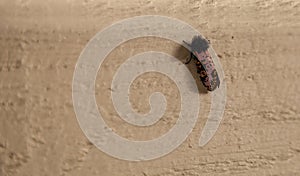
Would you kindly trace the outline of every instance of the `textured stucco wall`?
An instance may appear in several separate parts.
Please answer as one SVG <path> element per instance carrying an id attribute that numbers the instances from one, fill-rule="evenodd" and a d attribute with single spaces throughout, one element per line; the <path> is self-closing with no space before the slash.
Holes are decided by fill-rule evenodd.
<path id="1" fill-rule="evenodd" d="M 97 175 L 106 176 L 132 175 L 136 176 L 248 175 L 280 175 L 293 176 L 300 175 L 300 62 L 299 58 L 300 52 L 300 3 L 296 0 L 249 0 L 225 0 L 221 1 L 207 0 L 196 1 L 192 0 L 170 1 L 150 0 L 146 1 L 134 0 L 127 1 L 81 0 L 72 1 L 2 0 L 0 4 L 0 142 L 0 176 L 13 175 L 27 176 L 58 175 Z M 160 159 L 144 162 L 131 162 L 119 160 L 106 155 L 91 144 L 83 134 L 77 122 L 72 103 L 72 79 L 75 65 L 80 53 L 90 38 L 103 28 L 119 20 L 138 15 L 154 15 L 175 17 L 190 24 L 210 40 L 215 50 L 219 55 L 225 73 L 227 84 L 227 103 L 223 120 L 213 139 L 203 148 L 198 147 L 198 138 L 205 123 L 210 105 L 210 94 L 201 94 L 201 110 L 198 123 L 188 139 L 172 153 Z M 175 123 L 180 107 L 177 88 L 171 80 L 157 73 L 148 73 L 139 77 L 131 87 L 130 97 L 133 108 L 140 112 L 149 112 L 148 97 L 152 91 L 160 91 L 164 93 L 168 102 L 167 110 L 162 121 L 147 129 L 129 125 L 118 118 L 111 101 L 109 85 L 117 67 L 129 57 L 143 51 L 153 50 L 167 52 L 183 60 L 188 54 L 186 50 L 178 51 L 178 46 L 172 42 L 157 38 L 143 38 L 125 43 L 117 48 L 109 55 L 97 77 L 96 86 L 96 96 L 98 105 L 107 123 L 119 134 L 130 139 L 151 139 L 163 134 Z M 189 66 L 193 72 L 193 64 Z"/>

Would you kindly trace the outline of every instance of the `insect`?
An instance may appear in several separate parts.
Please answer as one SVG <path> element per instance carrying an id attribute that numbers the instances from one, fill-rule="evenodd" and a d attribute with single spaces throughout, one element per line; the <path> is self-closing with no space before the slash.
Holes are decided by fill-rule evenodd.
<path id="1" fill-rule="evenodd" d="M 189 64 L 193 59 L 195 63 L 195 64 L 197 68 L 197 72 L 199 75 L 201 81 L 208 91 L 212 91 L 216 89 L 220 84 L 220 80 L 216 70 L 211 56 L 208 50 L 209 46 L 209 42 L 201 36 L 198 35 L 193 37 L 192 41 L 190 44 L 184 41 L 183 42 L 189 47 L 190 47 L 191 54 L 189 58 L 187 60 L 185 64 Z"/>

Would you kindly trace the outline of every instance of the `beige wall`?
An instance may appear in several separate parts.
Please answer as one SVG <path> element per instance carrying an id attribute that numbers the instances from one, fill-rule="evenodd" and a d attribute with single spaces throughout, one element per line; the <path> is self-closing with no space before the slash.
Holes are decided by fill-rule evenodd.
<path id="1" fill-rule="evenodd" d="M 73 1 L 1 0 L 0 5 L 0 159 L 0 176 L 13 175 L 23 176 L 62 175 L 97 175 L 106 176 L 129 175 L 140 176 L 245 175 L 300 175 L 300 92 L 300 48 L 300 5 L 298 0 L 259 1 L 237 0 L 165 1 L 153 0 L 143 1 L 133 0 L 127 1 L 115 0 L 111 1 L 79 0 Z M 207 117 L 210 100 L 209 94 L 201 94 L 201 109 L 196 127 L 185 142 L 173 152 L 162 158 L 145 162 L 131 162 L 119 160 L 106 155 L 91 144 L 83 134 L 77 122 L 72 103 L 72 80 L 74 68 L 80 53 L 89 40 L 100 30 L 119 20 L 138 15 L 154 15 L 152 14 L 174 17 L 191 24 L 210 40 L 215 50 L 219 55 L 225 73 L 227 85 L 227 103 L 223 120 L 213 139 L 203 148 L 198 147 L 198 139 Z M 129 57 L 142 51 L 155 50 L 170 53 L 182 60 L 188 55 L 187 51 L 178 51 L 178 46 L 172 42 L 156 38 L 143 38 L 128 42 L 119 47 L 109 55 L 103 68 L 98 75 L 96 85 L 97 102 L 106 121 L 117 133 L 130 139 L 151 139 L 163 134 L 175 123 L 180 107 L 177 88 L 171 80 L 159 74 L 149 73 L 140 77 L 133 83 L 130 95 L 134 109 L 144 113 L 149 110 L 148 97 L 152 91 L 158 90 L 166 94 L 168 108 L 162 121 L 148 129 L 135 127 L 120 120 L 111 103 L 109 86 L 112 76 L 119 65 Z M 194 65 L 188 65 L 193 73 Z M 160 84 L 155 84 L 154 80 L 159 80 Z"/>

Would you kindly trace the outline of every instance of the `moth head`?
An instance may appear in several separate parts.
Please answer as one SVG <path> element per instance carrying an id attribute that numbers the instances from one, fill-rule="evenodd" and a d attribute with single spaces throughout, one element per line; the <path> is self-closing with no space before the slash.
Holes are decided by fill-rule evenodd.
<path id="1" fill-rule="evenodd" d="M 206 39 L 199 35 L 195 36 L 194 36 L 192 40 L 191 47 L 192 50 L 194 51 L 198 51 L 199 53 L 203 51 L 206 51 L 209 47 L 209 43 Z"/>

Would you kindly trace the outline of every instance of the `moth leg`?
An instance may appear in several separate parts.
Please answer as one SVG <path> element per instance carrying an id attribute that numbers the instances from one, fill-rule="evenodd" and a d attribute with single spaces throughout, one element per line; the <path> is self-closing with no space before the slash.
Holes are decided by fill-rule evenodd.
<path id="1" fill-rule="evenodd" d="M 192 52 L 190 56 L 186 61 L 185 64 L 191 63 L 189 62 L 192 60 L 193 56 Z"/>

